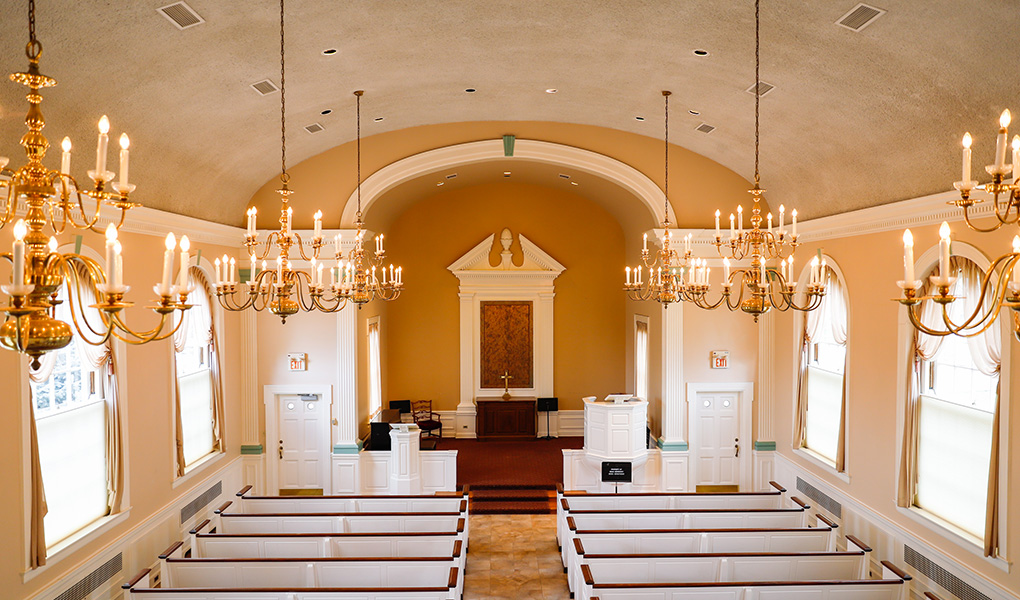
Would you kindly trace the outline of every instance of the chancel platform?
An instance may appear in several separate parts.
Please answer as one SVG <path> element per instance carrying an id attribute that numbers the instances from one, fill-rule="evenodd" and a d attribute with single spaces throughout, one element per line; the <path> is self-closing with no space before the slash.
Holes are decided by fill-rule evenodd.
<path id="1" fill-rule="evenodd" d="M 507 441 L 533 439 L 537 437 L 537 426 L 536 397 L 515 397 L 508 399 L 490 398 L 476 398 L 477 411 L 476 422 L 476 435 L 479 440 L 488 441 Z"/>

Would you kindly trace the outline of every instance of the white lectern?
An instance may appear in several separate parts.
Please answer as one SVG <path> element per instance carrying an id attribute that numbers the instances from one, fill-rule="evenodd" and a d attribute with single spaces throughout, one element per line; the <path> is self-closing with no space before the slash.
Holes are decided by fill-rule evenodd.
<path id="1" fill-rule="evenodd" d="M 584 449 L 589 460 L 602 461 L 630 461 L 636 464 L 643 463 L 647 456 L 646 426 L 648 402 L 637 398 L 610 400 L 599 400 L 590 397 L 584 399 Z"/>

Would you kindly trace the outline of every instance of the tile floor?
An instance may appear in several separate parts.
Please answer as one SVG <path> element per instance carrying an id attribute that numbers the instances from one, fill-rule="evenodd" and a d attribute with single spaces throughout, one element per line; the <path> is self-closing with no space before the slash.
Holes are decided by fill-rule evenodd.
<path id="1" fill-rule="evenodd" d="M 464 600 L 567 600 L 569 596 L 566 580 L 556 543 L 556 515 L 476 515 L 470 517 L 470 533 L 464 593 Z"/>

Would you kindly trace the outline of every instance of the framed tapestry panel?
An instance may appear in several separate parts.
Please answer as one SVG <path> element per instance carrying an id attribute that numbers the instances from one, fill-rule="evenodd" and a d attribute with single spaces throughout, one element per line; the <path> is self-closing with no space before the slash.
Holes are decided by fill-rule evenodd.
<path id="1" fill-rule="evenodd" d="M 504 388 L 503 375 L 508 372 L 510 377 L 509 388 L 525 389 L 533 387 L 533 303 L 529 301 L 481 301 L 480 306 L 480 374 L 481 388 Z"/>

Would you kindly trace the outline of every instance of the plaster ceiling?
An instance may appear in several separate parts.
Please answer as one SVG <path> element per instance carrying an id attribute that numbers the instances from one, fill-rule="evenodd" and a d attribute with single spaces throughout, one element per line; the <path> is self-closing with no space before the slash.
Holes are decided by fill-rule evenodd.
<path id="1" fill-rule="evenodd" d="M 363 136 L 425 125 L 471 121 L 542 121 L 596 125 L 659 138 L 662 130 L 660 89 L 672 89 L 671 141 L 751 179 L 753 170 L 753 56 L 753 2 L 710 0 L 500 0 L 353 0 L 345 2 L 290 0 L 287 5 L 288 163 L 294 164 L 354 139 L 352 90 L 365 89 Z M 762 79 L 777 87 L 761 100 L 761 176 L 772 202 L 798 207 L 806 219 L 944 191 L 959 177 L 959 140 L 966 129 L 975 134 L 974 170 L 991 161 L 998 113 L 1019 99 L 1009 70 L 1020 64 L 1020 47 L 990 33 L 1017 31 L 1020 14 L 1012 0 L 884 0 L 878 5 L 889 12 L 858 33 L 834 24 L 856 1 L 765 0 L 762 4 Z M 95 121 L 108 113 L 116 135 L 125 130 L 132 136 L 132 177 L 139 187 L 134 197 L 148 206 L 240 226 L 252 194 L 279 173 L 279 95 L 258 96 L 248 85 L 267 78 L 279 83 L 278 3 L 264 1 L 188 0 L 207 22 L 180 32 L 156 10 L 162 1 L 39 0 L 37 32 L 45 48 L 41 69 L 61 83 L 43 94 L 52 167 L 59 163 L 58 140 L 69 134 L 75 143 L 74 173 L 81 177 L 94 159 Z M 0 67 L 11 72 L 25 69 L 26 3 L 0 0 Z M 21 85 L 0 83 L 0 153 L 23 163 L 19 140 L 25 108 Z M 318 121 L 326 130 L 308 135 L 301 127 Z M 710 135 L 694 131 L 702 121 L 717 127 Z M 695 48 L 709 50 L 707 58 L 693 55 Z"/>

